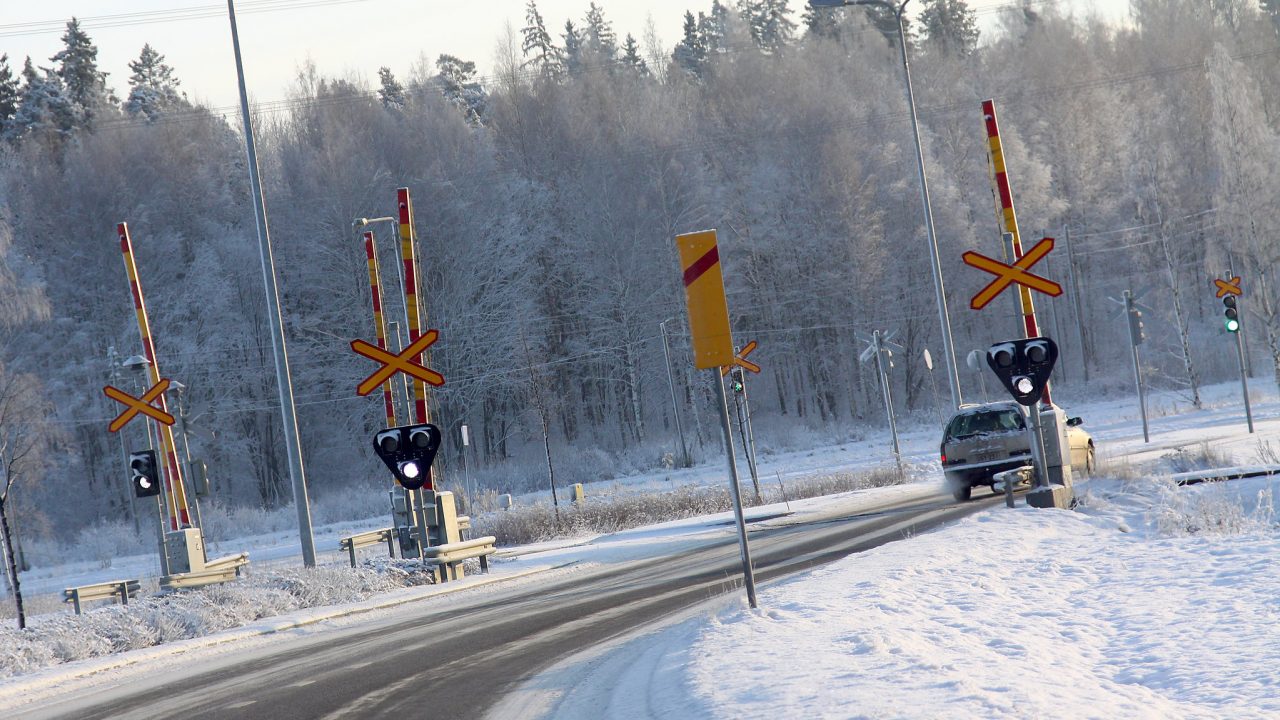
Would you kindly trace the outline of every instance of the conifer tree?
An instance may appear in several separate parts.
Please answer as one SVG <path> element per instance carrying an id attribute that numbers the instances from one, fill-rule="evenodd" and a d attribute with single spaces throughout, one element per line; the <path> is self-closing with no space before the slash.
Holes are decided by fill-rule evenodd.
<path id="1" fill-rule="evenodd" d="M 116 101 L 106 84 L 107 73 L 99 70 L 97 62 L 98 48 L 81 28 L 78 19 L 73 17 L 67 24 L 67 29 L 61 39 L 65 47 L 50 59 L 58 65 L 56 72 L 65 88 L 67 97 L 78 107 L 81 121 L 85 127 L 91 128 L 104 106 Z"/>
<path id="2" fill-rule="evenodd" d="M 378 95 L 385 109 L 396 111 L 402 111 L 407 105 L 407 98 L 403 85 L 399 83 L 390 69 L 384 66 L 379 69 L 378 73 L 380 84 Z"/>
<path id="3" fill-rule="evenodd" d="M 131 116 L 144 115 L 152 122 L 167 110 L 185 105 L 185 97 L 178 89 L 180 82 L 174 75 L 172 68 L 165 63 L 165 58 L 147 43 L 142 49 L 139 58 L 127 64 L 132 72 L 129 79 L 130 93 L 123 107 Z"/>
<path id="4" fill-rule="evenodd" d="M 13 74 L 8 62 L 8 54 L 0 54 L 0 136 L 4 135 L 10 123 L 16 114 L 18 106 L 18 80 Z"/>
<path id="5" fill-rule="evenodd" d="M 452 104 L 463 112 L 469 123 L 479 124 L 482 120 L 487 102 L 487 94 L 482 86 L 475 81 L 476 67 L 475 62 L 465 61 L 451 55 L 441 53 L 436 62 L 442 95 Z"/>
<path id="6" fill-rule="evenodd" d="M 706 51 L 699 28 L 698 22 L 690 11 L 686 11 L 683 28 L 683 37 L 673 50 L 673 61 L 679 68 L 695 77 L 701 78 L 706 58 Z"/>
<path id="7" fill-rule="evenodd" d="M 575 75 L 582 69 L 583 61 L 583 45 L 581 35 L 570 19 L 566 20 L 563 37 L 564 42 L 563 55 L 565 67 L 570 75 Z"/>
<path id="8" fill-rule="evenodd" d="M 524 62 L 524 66 L 535 66 L 546 79 L 558 79 L 564 70 L 560 51 L 555 46 L 534 0 L 529 0 L 526 9 L 526 25 L 522 30 L 522 52 L 528 59 Z"/>
<path id="9" fill-rule="evenodd" d="M 6 130 L 5 139 L 15 141 L 30 135 L 51 139 L 68 135 L 79 125 L 82 118 L 77 105 L 69 98 L 59 75 L 49 68 L 36 68 L 27 56 L 22 74 L 24 82 L 19 92 L 17 109 Z"/>
<path id="10" fill-rule="evenodd" d="M 969 54 L 976 48 L 979 35 L 975 12 L 962 0 L 925 0 L 920 19 L 927 37 L 927 45 L 947 55 L 964 57 Z"/>
<path id="11" fill-rule="evenodd" d="M 641 57 L 639 45 L 632 35 L 628 32 L 623 45 L 622 63 L 637 74 L 643 77 L 647 77 L 650 73 L 646 61 Z"/>
<path id="12" fill-rule="evenodd" d="M 584 22 L 584 31 L 583 35 L 584 43 L 588 51 L 597 58 L 612 61 L 617 55 L 617 39 L 611 23 L 605 19 L 602 8 L 591 1 Z"/>

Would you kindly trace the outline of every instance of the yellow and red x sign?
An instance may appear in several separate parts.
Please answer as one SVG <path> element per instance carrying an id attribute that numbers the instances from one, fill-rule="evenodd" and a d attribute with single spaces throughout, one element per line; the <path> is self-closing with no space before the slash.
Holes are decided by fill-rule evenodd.
<path id="1" fill-rule="evenodd" d="M 442 386 L 445 381 L 442 375 L 416 362 L 416 358 L 436 341 L 439 335 L 437 330 L 429 330 L 398 355 L 387 352 L 362 340 L 356 340 L 351 343 L 351 347 L 356 353 L 385 364 L 356 387 L 360 396 L 368 395 L 384 383 L 397 372 L 403 372 L 434 386 Z"/>
<path id="2" fill-rule="evenodd" d="M 1054 239 L 1044 238 L 1013 264 L 1009 265 L 972 251 L 965 252 L 961 258 L 966 264 L 996 275 L 995 279 L 971 299 L 971 309 L 978 310 L 984 307 L 1007 287 L 1016 282 L 1054 297 L 1061 295 L 1063 290 L 1060 285 L 1050 280 L 1027 272 L 1032 266 L 1050 252 L 1054 246 Z"/>
<path id="3" fill-rule="evenodd" d="M 733 365 L 721 366 L 720 370 L 722 377 L 727 376 L 734 366 L 739 366 L 751 372 L 758 374 L 761 370 L 760 366 L 747 360 L 746 357 L 758 347 L 758 342 L 751 340 L 735 355 Z"/>
<path id="4" fill-rule="evenodd" d="M 157 384 L 152 387 L 138 399 L 110 385 L 104 387 L 104 393 L 109 397 L 125 405 L 126 409 L 109 424 L 109 430 L 114 433 L 119 431 L 140 412 L 166 425 L 173 425 L 176 420 L 173 416 L 161 409 L 154 407 L 151 403 L 168 389 L 170 381 L 162 378 Z"/>
<path id="5" fill-rule="evenodd" d="M 1214 283 L 1217 288 L 1216 297 L 1220 299 L 1228 295 L 1242 295 L 1241 280 L 1241 276 L 1235 276 L 1229 280 L 1215 279 Z"/>

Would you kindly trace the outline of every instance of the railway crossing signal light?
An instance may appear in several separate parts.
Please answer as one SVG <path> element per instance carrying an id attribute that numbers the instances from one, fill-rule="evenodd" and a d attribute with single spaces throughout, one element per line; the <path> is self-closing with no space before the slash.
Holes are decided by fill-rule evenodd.
<path id="1" fill-rule="evenodd" d="M 1129 328 L 1133 345 L 1141 345 L 1145 339 L 1144 328 L 1141 311 L 1131 307 L 1128 313 Z"/>
<path id="2" fill-rule="evenodd" d="M 987 363 L 1017 402 L 1029 407 L 1040 401 L 1058 356 L 1058 349 L 1055 342 L 1046 336 L 1008 341 L 994 344 L 987 352 Z"/>
<path id="3" fill-rule="evenodd" d="M 375 434 L 373 445 L 376 453 L 392 472 L 401 486 L 410 490 L 417 490 L 428 484 L 430 476 L 430 468 L 441 442 L 441 434 L 438 428 L 431 424 L 418 424 L 384 429 Z"/>
<path id="4" fill-rule="evenodd" d="M 737 394 L 743 394 L 745 387 L 742 371 L 740 368 L 734 368 L 730 375 L 731 379 L 731 387 L 733 392 Z"/>
<path id="5" fill-rule="evenodd" d="M 161 485 L 155 452 L 150 450 L 131 453 L 129 457 L 129 467 L 131 475 L 131 483 L 136 497 L 151 497 L 161 494 Z"/>
<path id="6" fill-rule="evenodd" d="M 1222 300 L 1224 307 L 1224 324 L 1227 331 L 1233 333 L 1238 332 L 1240 325 L 1236 297 L 1230 294 L 1223 297 Z"/>

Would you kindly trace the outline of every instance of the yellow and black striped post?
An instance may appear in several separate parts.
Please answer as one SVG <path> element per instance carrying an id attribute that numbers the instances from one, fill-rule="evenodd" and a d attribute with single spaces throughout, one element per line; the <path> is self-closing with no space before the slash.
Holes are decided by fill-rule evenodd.
<path id="1" fill-rule="evenodd" d="M 156 423 L 165 460 L 165 494 L 171 531 L 191 526 L 187 501 L 171 426 L 163 423 Z M 154 387 L 162 382 L 149 325 L 147 313 L 134 258 L 127 223 L 122 222 L 117 225 L 118 236 L 129 281 L 145 357 L 149 362 L 150 381 Z M 167 414 L 167 403 L 163 393 L 158 396 L 158 408 Z"/>
<path id="2" fill-rule="evenodd" d="M 364 233 L 363 237 L 365 245 L 371 289 L 373 312 L 376 335 L 376 342 L 379 349 L 387 350 L 386 327 L 383 309 L 379 270 L 375 242 L 374 233 L 370 231 Z M 397 426 L 392 387 L 392 382 L 389 378 L 384 384 L 383 389 L 387 427 L 393 427 Z"/>
<path id="3" fill-rule="evenodd" d="M 401 256 L 404 268 L 404 279 L 408 328 L 410 344 L 417 342 L 424 332 L 425 315 L 422 311 L 418 293 L 418 283 L 412 206 L 408 188 L 399 188 L 397 192 L 398 198 L 399 228 L 401 243 Z M 413 383 L 416 423 L 430 423 L 425 381 L 415 377 Z M 420 364 L 428 364 L 423 358 L 419 357 L 412 360 Z"/>

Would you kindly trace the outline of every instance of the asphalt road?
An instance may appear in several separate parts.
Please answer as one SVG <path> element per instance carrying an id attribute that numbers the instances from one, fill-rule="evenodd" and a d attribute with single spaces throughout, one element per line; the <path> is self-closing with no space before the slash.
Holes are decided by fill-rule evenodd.
<path id="1" fill-rule="evenodd" d="M 722 536 L 675 557 L 641 560 L 575 573 L 546 582 L 520 582 L 452 594 L 449 602 L 425 600 L 347 627 L 322 630 L 246 652 L 230 652 L 199 663 L 192 670 L 142 678 L 131 672 L 128 681 L 113 687 L 109 681 L 83 690 L 70 689 L 57 699 L 16 715 L 24 718 L 270 718 L 274 720 L 397 717 L 477 718 L 501 699 L 505 693 L 557 661 L 727 593 L 741 593 L 741 558 L 731 525 Z M 944 497 L 885 506 L 853 515 L 822 517 L 795 525 L 777 519 L 749 531 L 758 584 L 922 531 L 999 502 L 999 498 L 983 495 L 976 501 L 957 506 Z"/>

